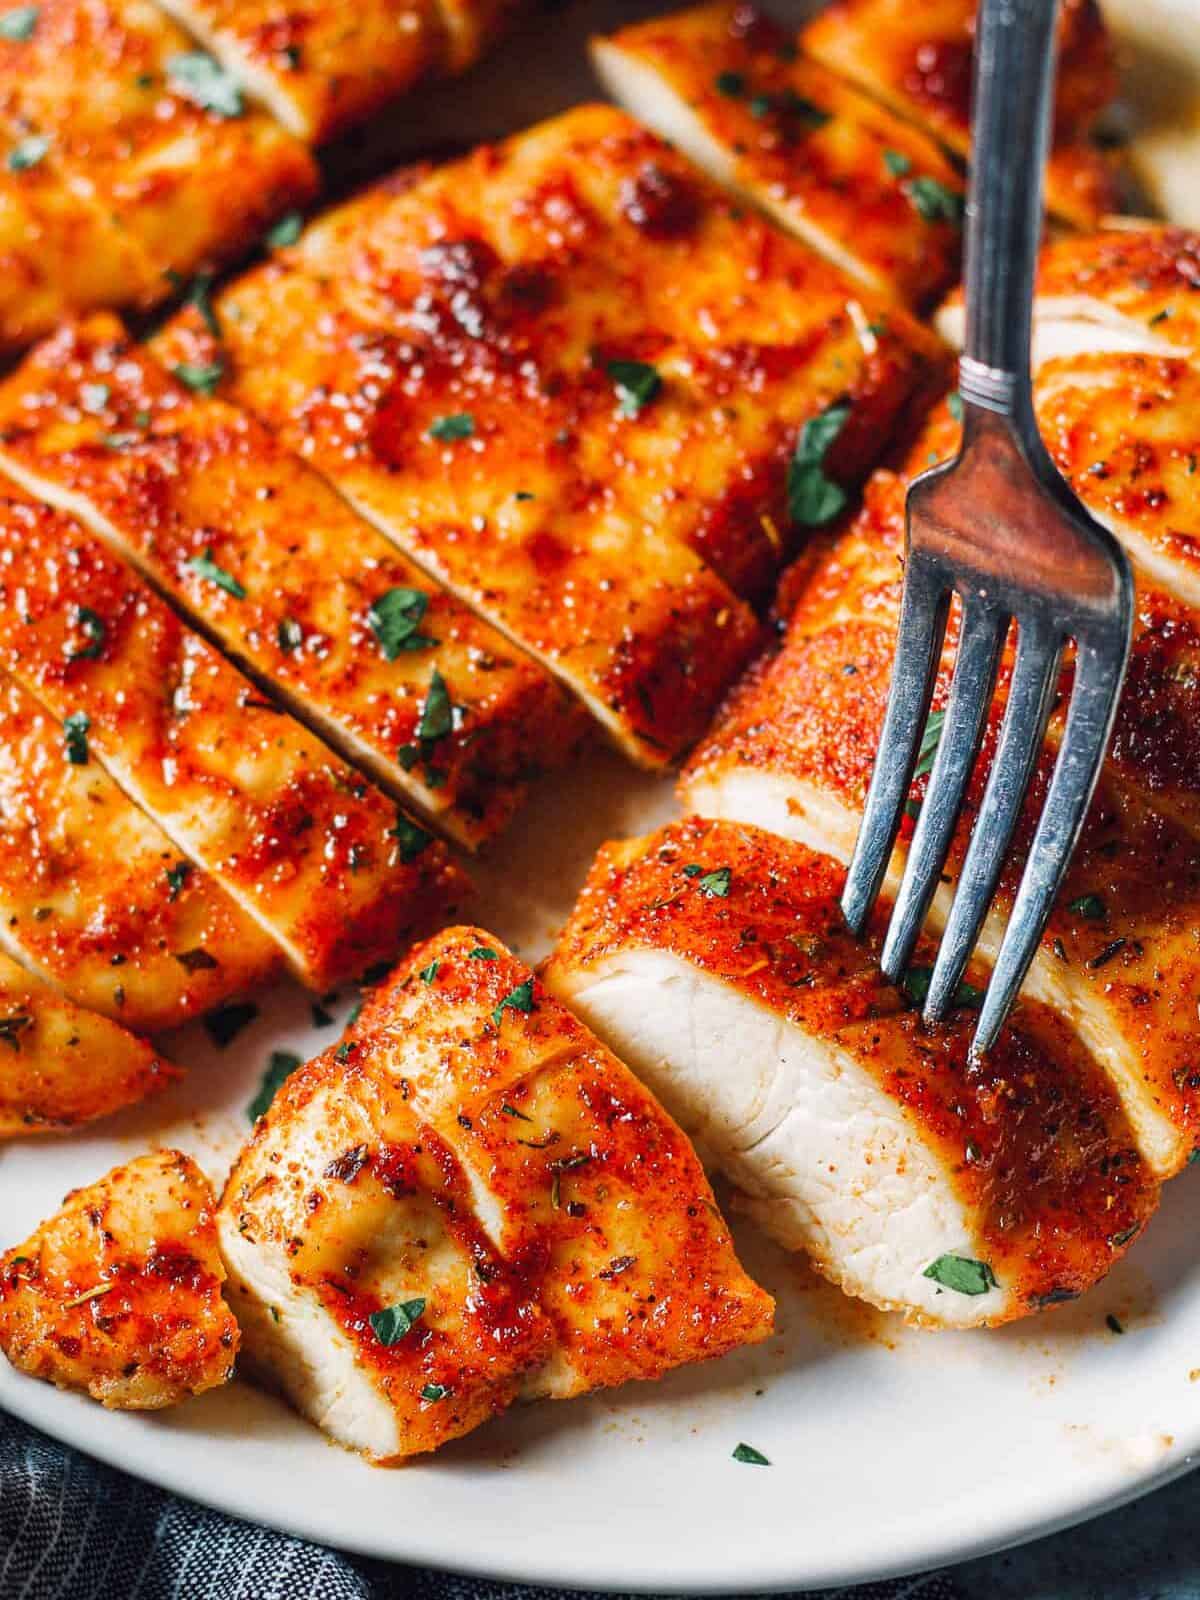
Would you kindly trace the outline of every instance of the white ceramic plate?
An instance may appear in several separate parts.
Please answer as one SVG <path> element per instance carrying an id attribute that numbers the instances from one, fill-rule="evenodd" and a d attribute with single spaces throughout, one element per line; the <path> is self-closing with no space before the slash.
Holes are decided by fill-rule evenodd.
<path id="1" fill-rule="evenodd" d="M 1130 1498 L 1185 1470 L 1200 1448 L 1200 1254 L 1194 1221 L 1200 1201 L 1200 1168 L 1171 1185 L 1159 1217 L 1105 1284 L 1082 1301 L 997 1333 L 917 1334 L 819 1284 L 804 1267 L 742 1230 L 743 1260 L 779 1298 L 777 1338 L 715 1365 L 587 1401 L 517 1410 L 431 1457 L 394 1471 L 375 1470 L 331 1445 L 277 1402 L 239 1383 L 156 1417 L 113 1414 L 0 1368 L 0 1405 L 103 1460 L 231 1513 L 359 1552 L 500 1577 L 591 1588 L 728 1591 L 843 1584 L 950 1562 L 1045 1533 Z M 272 1047 L 309 1053 L 331 1041 L 356 996 L 343 994 L 332 1026 L 314 1030 L 305 996 L 281 989 L 224 1055 L 196 1027 L 167 1042 L 172 1055 L 192 1068 L 188 1080 L 154 1105 L 83 1136 L 0 1148 L 0 1249 L 22 1238 L 73 1188 L 156 1143 L 185 1147 L 218 1183 L 249 1126 L 244 1114 Z M 528 811 L 493 855 L 476 917 L 533 959 L 546 951 L 601 839 L 650 828 L 674 812 L 669 786 L 638 778 L 613 758 L 598 756 Z M 544 12 L 483 72 L 401 112 L 391 133 L 397 152 L 415 139 L 464 142 L 539 118 L 591 93 L 582 47 L 587 31 L 657 7 L 645 0 L 585 0 L 548 24 Z M 741 1440 L 769 1456 L 770 1468 L 742 1465 L 731 1458 Z M 1153 0 L 1174 23 L 1200 0 Z M 1151 0 L 1112 0 L 1142 16 Z"/>

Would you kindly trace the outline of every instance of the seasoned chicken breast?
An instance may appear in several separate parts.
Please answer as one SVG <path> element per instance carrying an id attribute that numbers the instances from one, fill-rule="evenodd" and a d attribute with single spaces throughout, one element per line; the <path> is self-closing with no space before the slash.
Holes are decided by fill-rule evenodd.
<path id="1" fill-rule="evenodd" d="M 77 1006 L 45 982 L 0 953 L 0 1140 L 66 1130 L 125 1108 L 166 1087 L 180 1076 L 179 1070 L 165 1061 L 144 1041 L 108 1019 Z"/>
<path id="2" fill-rule="evenodd" d="M 966 158 L 969 142 L 969 109 L 976 0 L 834 0 L 815 16 L 800 35 L 803 51 L 860 85 L 905 117 L 929 128 L 953 153 Z M 1110 159 L 1088 140 L 1095 120 L 1115 94 L 1117 85 L 1113 50 L 1096 0 L 1064 0 L 1058 24 L 1058 70 L 1053 137 L 1046 178 L 1047 209 L 1063 220 L 1081 227 L 1093 226 L 1105 213 L 1119 210 L 1118 172 Z"/>
<path id="3" fill-rule="evenodd" d="M 61 514 L 28 501 L 0 503 L 0 663 L 62 723 L 62 760 L 79 767 L 98 760 L 166 832 L 183 855 L 205 868 L 277 944 L 298 976 L 319 992 L 385 958 L 452 905 L 463 883 L 441 846 L 238 673 L 94 538 Z M 201 571 L 217 584 L 231 581 L 210 557 L 199 556 Z M 208 968 L 218 958 L 200 947 L 180 958 Z"/>
<path id="4" fill-rule="evenodd" d="M 287 5 L 278 0 L 163 0 L 164 8 L 217 55 L 228 70 L 293 134 L 310 143 L 322 142 L 364 120 L 431 71 L 463 71 L 478 58 L 512 7 L 495 0 L 372 0 L 349 11 L 332 0 Z"/>
<path id="5" fill-rule="evenodd" d="M 19 1370 L 63 1388 L 81 1390 L 111 1409 L 157 1410 L 227 1382 L 232 1374 L 239 1341 L 238 1327 L 221 1297 L 225 1273 L 218 1253 L 211 1188 L 193 1160 L 175 1150 L 162 1150 L 117 1167 L 97 1183 L 70 1193 L 57 1213 L 0 1260 L 0 1349 Z"/>
<path id="6" fill-rule="evenodd" d="M 530 775 L 562 763 L 583 734 L 583 716 L 558 682 L 426 577 L 249 415 L 205 393 L 211 370 L 182 363 L 169 375 L 108 315 L 59 330 L 0 387 L 0 470 L 51 504 L 76 515 L 135 564 L 248 670 L 277 688 L 290 708 L 402 800 L 411 801 L 460 842 L 476 846 L 504 826 L 525 795 Z M 213 564 L 228 577 L 214 582 Z"/>
<path id="7" fill-rule="evenodd" d="M 295 246 L 219 298 L 227 389 L 335 482 L 352 502 L 448 586 L 563 677 L 625 750 L 658 764 L 697 737 L 721 688 L 744 660 L 753 630 L 717 573 L 741 593 L 760 592 L 804 527 L 829 518 L 931 360 L 929 339 L 903 317 L 874 334 L 853 320 L 847 283 L 808 252 L 720 197 L 668 148 L 609 107 L 587 107 L 413 183 L 383 185 L 312 226 Z M 194 315 L 157 345 L 167 362 L 208 359 L 215 347 Z M 784 511 L 789 459 L 798 447 L 791 520 Z"/>
<path id="8" fill-rule="evenodd" d="M 214 258 L 228 259 L 254 241 L 273 217 L 316 193 L 317 170 L 306 150 L 269 118 L 246 107 L 239 85 L 147 0 L 40 0 L 27 27 L 13 27 L 0 42 L 0 137 L 7 145 L 7 169 L 20 177 L 45 169 L 57 191 L 80 196 L 107 221 L 94 229 L 100 271 L 115 267 L 109 218 L 125 241 L 121 267 L 131 275 L 108 298 L 119 303 L 152 304 L 171 293 L 170 274 L 189 274 Z M 27 312 L 7 338 L 41 331 L 50 323 Z M 102 298 L 91 294 L 75 304 L 65 295 L 54 311 L 92 307 Z M 40 185 L 22 187 L 36 215 Z M 93 226 L 79 226 L 79 244 L 92 244 Z"/>
<path id="9" fill-rule="evenodd" d="M 0 675 L 0 947 L 80 1005 L 139 1031 L 156 1032 L 173 1027 L 273 979 L 282 964 L 277 944 L 201 869 L 195 866 L 160 828 L 132 804 L 96 760 L 78 764 L 66 759 L 63 725 L 10 676 Z"/>
<path id="10" fill-rule="evenodd" d="M 690 818 L 645 839 L 605 847 L 546 972 L 546 982 L 628 1060 L 745 1196 L 750 1213 L 786 1247 L 807 1249 L 821 1270 L 848 1292 L 928 1326 L 959 1328 L 1003 1322 L 1080 1293 L 1101 1278 L 1155 1208 L 1157 1188 L 1115 1096 L 1068 1026 L 1043 1007 L 1025 1002 L 998 1047 L 976 1065 L 967 1056 L 980 991 L 964 984 L 958 1008 L 944 1028 L 925 1030 L 914 1004 L 930 974 L 931 946 L 919 946 L 904 995 L 885 983 L 876 966 L 884 916 L 864 946 L 847 932 L 837 904 L 843 875 L 833 860 L 750 826 Z"/>
<path id="11" fill-rule="evenodd" d="M 423 945 L 374 996 L 346 1041 L 288 1078 L 231 1175 L 219 1212 L 221 1238 L 248 1353 L 315 1422 L 339 1440 L 383 1462 L 431 1449 L 503 1408 L 519 1394 L 567 1396 L 717 1354 L 768 1334 L 772 1302 L 742 1274 L 702 1173 L 685 1140 L 645 1090 L 494 938 L 478 929 L 458 927 Z"/>
<path id="12" fill-rule="evenodd" d="M 1109 1074 L 1152 1170 L 1166 1177 L 1186 1163 L 1197 1141 L 1200 1079 L 1182 1068 L 1195 1036 L 1194 930 L 1200 917 L 1200 826 L 1194 729 L 1200 678 L 1187 667 L 1197 648 L 1195 621 L 1164 596 L 1141 593 L 1133 655 L 1108 759 L 1063 890 L 1025 984 L 1028 993 L 1057 1008 L 1076 1028 Z M 872 481 L 856 525 L 806 575 L 783 649 L 749 678 L 709 742 L 698 751 L 681 785 L 685 802 L 703 814 L 761 826 L 848 861 L 877 748 L 892 665 L 902 574 L 904 480 L 883 472 Z M 979 947 L 985 960 L 995 956 L 1026 857 L 1061 733 L 1072 669 L 1064 665 L 1059 704 Z M 1011 663 L 1006 658 L 983 752 L 931 913 L 933 928 L 944 921 L 990 760 Z M 957 622 L 952 618 L 910 816 L 921 804 L 946 699 Z M 944 455 L 956 425 L 944 410 L 914 451 L 909 471 Z M 906 820 L 890 877 L 895 885 L 913 823 Z"/>
<path id="13" fill-rule="evenodd" d="M 592 43 L 592 58 L 602 81 L 615 98 L 724 185 L 734 189 L 877 295 L 916 305 L 927 305 L 957 277 L 961 246 L 963 181 L 933 139 L 812 59 L 799 57 L 792 36 L 751 4 L 720 1 L 638 23 Z"/>

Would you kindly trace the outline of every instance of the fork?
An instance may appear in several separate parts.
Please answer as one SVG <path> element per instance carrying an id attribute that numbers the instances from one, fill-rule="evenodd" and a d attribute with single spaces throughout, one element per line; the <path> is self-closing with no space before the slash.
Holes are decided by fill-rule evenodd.
<path id="1" fill-rule="evenodd" d="M 924 1000 L 924 1019 L 936 1023 L 952 1005 L 991 904 L 1055 701 L 1064 648 L 1075 641 L 1075 672 L 1065 728 L 1043 808 L 970 1046 L 975 1059 L 993 1045 L 1032 961 L 1080 832 L 1109 738 L 1130 648 L 1135 593 L 1129 563 L 1115 539 L 1088 514 L 1052 464 L 1034 421 L 1030 356 L 1033 290 L 1054 69 L 1056 0 L 981 0 L 976 34 L 965 274 L 967 330 L 960 370 L 962 441 L 958 457 L 919 476 L 909 489 L 904 583 L 893 673 L 881 739 L 841 906 L 851 930 L 861 935 L 884 880 L 927 723 L 953 594 L 960 600 L 960 628 L 944 721 L 885 941 L 881 964 L 890 981 L 902 982 L 942 872 L 983 736 L 1010 625 L 1016 623 L 1015 658 L 998 743 Z"/>

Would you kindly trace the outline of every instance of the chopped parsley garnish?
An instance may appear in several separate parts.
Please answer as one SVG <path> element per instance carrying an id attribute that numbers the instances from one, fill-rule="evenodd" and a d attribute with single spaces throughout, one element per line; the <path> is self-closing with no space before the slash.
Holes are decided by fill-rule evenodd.
<path id="1" fill-rule="evenodd" d="M 944 221 L 955 226 L 961 226 L 965 211 L 963 197 L 935 179 L 927 176 L 918 176 L 905 184 L 905 191 L 913 206 L 923 220 L 930 222 Z"/>
<path id="2" fill-rule="evenodd" d="M 498 1004 L 492 1014 L 494 1023 L 499 1027 L 505 1010 L 512 1010 L 527 1014 L 532 1013 L 535 1008 L 533 993 L 534 980 L 532 976 L 513 988 Z"/>
<path id="3" fill-rule="evenodd" d="M 935 710 L 930 712 L 923 732 L 917 760 L 913 775 L 914 779 L 927 775 L 932 769 L 940 740 L 946 714 L 944 710 Z"/>
<path id="4" fill-rule="evenodd" d="M 468 959 L 491 962 L 499 959 L 497 952 L 491 947 L 479 945 L 473 948 L 468 954 Z"/>
<path id="5" fill-rule="evenodd" d="M 915 1007 L 922 1007 L 926 1001 L 930 987 L 933 969 L 928 966 L 915 966 L 908 969 L 903 978 L 902 987 Z M 986 992 L 964 981 L 957 986 L 951 1003 L 953 1007 L 978 1009 L 982 1004 Z"/>
<path id="6" fill-rule="evenodd" d="M 244 108 L 242 89 L 237 80 L 211 55 L 202 50 L 175 54 L 167 62 L 167 76 L 171 88 L 195 105 L 225 118 L 239 118 Z"/>
<path id="7" fill-rule="evenodd" d="M 732 1459 L 744 1464 L 750 1464 L 762 1466 L 768 1466 L 772 1464 L 767 1457 L 755 1448 L 741 1441 L 732 1452 Z"/>
<path id="8" fill-rule="evenodd" d="M 170 269 L 167 274 L 168 279 L 179 288 L 185 288 L 183 299 L 185 305 L 194 307 L 214 339 L 221 338 L 220 325 L 210 297 L 215 274 L 210 271 L 199 272 L 185 287 L 184 280 Z"/>
<path id="9" fill-rule="evenodd" d="M 247 1108 L 247 1114 L 251 1123 L 255 1122 L 268 1111 L 284 1082 L 302 1063 L 302 1058 L 293 1052 L 282 1050 L 273 1050 L 270 1055 L 267 1068 L 263 1076 L 259 1090 Z"/>
<path id="10" fill-rule="evenodd" d="M 418 631 L 429 604 L 429 596 L 421 590 L 394 586 L 382 594 L 372 604 L 367 615 L 368 622 L 379 643 L 385 659 L 393 661 L 403 652 L 432 647 L 438 642 Z"/>
<path id="11" fill-rule="evenodd" d="M 389 832 L 389 836 L 397 839 L 399 858 L 402 864 L 408 864 L 423 852 L 432 840 L 432 835 L 402 813 L 397 812 L 395 825 Z"/>
<path id="12" fill-rule="evenodd" d="M 428 431 L 430 437 L 441 442 L 455 442 L 464 440 L 473 436 L 475 432 L 475 422 L 472 413 L 461 412 L 438 417 L 431 424 Z"/>
<path id="13" fill-rule="evenodd" d="M 210 546 L 202 555 L 190 557 L 187 564 L 202 577 L 216 585 L 237 599 L 244 599 L 247 592 L 240 582 L 232 575 L 216 564 L 212 557 L 212 551 Z"/>
<path id="14" fill-rule="evenodd" d="M 181 861 L 166 869 L 165 874 L 169 890 L 168 897 L 169 901 L 175 901 L 185 886 L 193 871 L 192 863 L 188 861 Z"/>
<path id="15" fill-rule="evenodd" d="M 77 617 L 80 630 L 89 641 L 86 645 L 69 653 L 68 659 L 98 659 L 102 653 L 107 631 L 105 622 L 92 608 L 80 605 L 77 611 Z"/>
<path id="16" fill-rule="evenodd" d="M 731 868 L 723 866 L 700 875 L 695 885 L 707 898 L 724 898 L 728 896 L 731 884 Z"/>
<path id="17" fill-rule="evenodd" d="M 224 374 L 224 363 L 218 359 L 207 363 L 182 362 L 172 366 L 173 375 L 186 387 L 190 390 L 209 396 L 214 394 Z"/>
<path id="18" fill-rule="evenodd" d="M 1103 921 L 1106 916 L 1106 908 L 1104 900 L 1099 894 L 1089 893 L 1077 897 L 1068 902 L 1067 908 L 1071 913 L 1090 921 Z"/>
<path id="19" fill-rule="evenodd" d="M 804 527 L 820 527 L 833 520 L 846 507 L 848 496 L 840 485 L 826 477 L 823 468 L 825 457 L 850 416 L 850 405 L 844 402 L 829 407 L 821 414 L 805 423 L 788 467 L 787 488 L 789 511 L 793 522 Z"/>
<path id="20" fill-rule="evenodd" d="M 514 1106 L 506 1102 L 501 1105 L 501 1113 L 512 1118 L 521 1120 L 528 1123 L 533 1121 L 531 1118 Z"/>
<path id="21" fill-rule="evenodd" d="M 32 36 L 40 13 L 40 7 L 36 5 L 24 5 L 0 13 L 0 39 L 15 42 L 25 42 Z"/>
<path id="22" fill-rule="evenodd" d="M 50 149 L 51 139 L 45 135 L 30 135 L 18 141 L 9 151 L 6 160 L 7 169 L 15 173 L 31 169 L 40 163 Z"/>
<path id="23" fill-rule="evenodd" d="M 274 224 L 268 232 L 265 241 L 268 249 L 275 250 L 287 247 L 295 243 L 300 236 L 303 226 L 303 219 L 300 212 L 294 211 L 287 214 Z"/>
<path id="24" fill-rule="evenodd" d="M 391 1347 L 407 1336 L 426 1309 L 426 1299 L 418 1297 L 381 1310 L 370 1315 L 369 1322 L 379 1342 L 386 1347 Z"/>
<path id="25" fill-rule="evenodd" d="M 619 404 L 618 409 L 622 416 L 633 417 L 652 402 L 661 390 L 662 380 L 657 370 L 651 365 L 633 360 L 617 359 L 606 362 L 605 370 L 615 386 Z"/>
<path id="26" fill-rule="evenodd" d="M 888 149 L 883 152 L 884 164 L 889 174 L 894 177 L 903 177 L 910 173 L 912 168 L 912 162 L 910 157 L 903 153 L 892 149 Z"/>
<path id="27" fill-rule="evenodd" d="M 1114 1314 L 1110 1313 L 1105 1318 L 1106 1325 L 1111 1332 L 1117 1335 L 1123 1335 L 1125 1330 L 1118 1318 Z"/>
<path id="28" fill-rule="evenodd" d="M 951 1253 L 940 1256 L 924 1270 L 923 1276 L 934 1281 L 943 1287 L 968 1296 L 980 1296 L 999 1286 L 989 1263 Z"/>
<path id="29" fill-rule="evenodd" d="M 786 89 L 773 99 L 773 109 L 787 117 L 792 117 L 808 123 L 812 128 L 822 127 L 832 119 L 832 113 L 824 109 L 811 100 L 790 89 Z"/>
<path id="30" fill-rule="evenodd" d="M 947 407 L 953 420 L 961 424 L 964 416 L 964 407 L 962 397 L 958 390 L 954 390 L 947 396 Z"/>
<path id="31" fill-rule="evenodd" d="M 310 1008 L 313 1027 L 321 1028 L 331 1026 L 335 1019 L 331 1013 L 320 1002 L 312 1001 Z"/>
<path id="32" fill-rule="evenodd" d="M 63 720 L 63 730 L 67 760 L 71 765 L 86 765 L 89 759 L 88 736 L 90 721 L 87 715 L 81 712 L 72 712 Z"/>
<path id="33" fill-rule="evenodd" d="M 740 98 L 746 93 L 746 81 L 744 75 L 735 71 L 723 71 L 715 77 L 714 86 L 718 93 L 727 98 Z"/>
<path id="34" fill-rule="evenodd" d="M 451 1392 L 448 1386 L 437 1383 L 428 1383 L 420 1391 L 420 1397 L 424 1402 L 432 1404 L 440 1401 L 447 1397 Z"/>
<path id="35" fill-rule="evenodd" d="M 445 681 L 435 666 L 431 675 L 430 685 L 416 730 L 416 735 L 423 745 L 438 741 L 446 736 L 453 730 L 454 722 L 453 708 Z"/>
<path id="36" fill-rule="evenodd" d="M 13 1012 L 0 1018 L 0 1040 L 15 1052 L 19 1053 L 21 1048 L 20 1034 L 34 1023 L 32 1015 L 22 1012 Z"/>
<path id="37" fill-rule="evenodd" d="M 203 1018 L 203 1024 L 212 1043 L 219 1049 L 224 1049 L 258 1014 L 258 1008 L 252 1001 L 229 1003 Z"/>
<path id="38" fill-rule="evenodd" d="M 108 403 L 110 396 L 110 389 L 108 385 L 100 383 L 86 383 L 81 385 L 79 393 L 81 410 L 93 415 L 103 412 Z"/>
<path id="39" fill-rule="evenodd" d="M 292 653 L 300 647 L 303 641 L 303 631 L 300 623 L 293 618 L 287 617 L 280 621 L 277 627 L 277 642 L 281 651 L 288 654 Z"/>
<path id="40" fill-rule="evenodd" d="M 422 982 L 427 985 L 432 985 L 436 978 L 440 967 L 440 962 L 436 960 L 418 972 L 419 977 Z"/>

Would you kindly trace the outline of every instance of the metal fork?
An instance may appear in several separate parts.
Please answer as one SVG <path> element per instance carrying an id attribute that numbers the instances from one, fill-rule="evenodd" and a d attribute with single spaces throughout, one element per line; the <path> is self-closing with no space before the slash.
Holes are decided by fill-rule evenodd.
<path id="1" fill-rule="evenodd" d="M 977 23 L 966 251 L 967 334 L 959 372 L 964 432 L 958 457 L 914 480 L 907 499 L 907 558 L 894 668 L 881 740 L 842 904 L 850 928 L 861 934 L 883 882 L 926 725 L 953 593 L 961 600 L 961 627 L 944 722 L 886 938 L 881 966 L 892 982 L 903 978 L 943 868 L 984 732 L 1010 621 L 1017 626 L 1015 661 L 996 752 L 925 998 L 924 1019 L 934 1023 L 950 1008 L 990 906 L 1055 700 L 1064 646 L 1073 639 L 1077 658 L 1066 727 L 1039 823 L 979 1017 L 971 1052 L 978 1056 L 994 1043 L 1033 957 L 1080 831 L 1109 738 L 1131 641 L 1134 595 L 1130 564 L 1112 536 L 1090 517 L 1055 469 L 1039 437 L 1033 410 L 1030 357 L 1033 288 L 1054 69 L 1056 0 L 982 0 Z"/>

